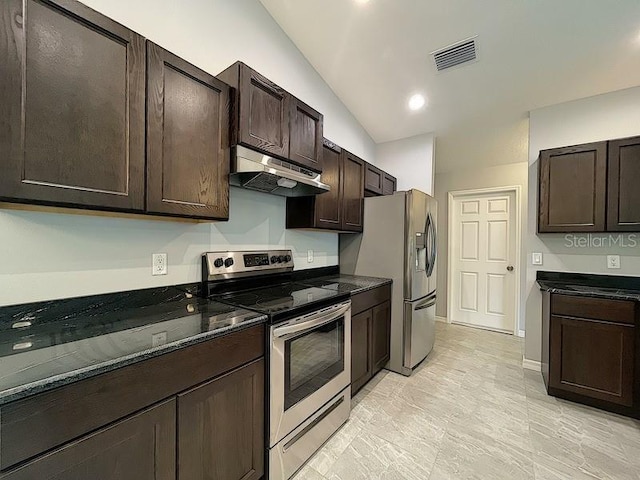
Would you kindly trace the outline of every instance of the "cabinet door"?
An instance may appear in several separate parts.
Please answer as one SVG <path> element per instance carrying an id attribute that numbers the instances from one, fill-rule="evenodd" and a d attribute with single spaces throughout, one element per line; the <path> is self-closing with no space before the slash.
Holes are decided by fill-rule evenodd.
<path id="1" fill-rule="evenodd" d="M 147 112 L 147 212 L 219 219 L 228 219 L 229 205 L 229 143 L 230 89 L 225 83 L 197 68 L 151 42 L 147 42 L 148 95 Z"/>
<path id="2" fill-rule="evenodd" d="M 397 181 L 396 178 L 390 175 L 384 172 L 383 181 L 383 186 L 382 195 L 392 195 L 396 190 Z"/>
<path id="3" fill-rule="evenodd" d="M 610 141 L 608 151 L 608 195 L 607 230 L 612 231 L 640 231 L 640 190 L 638 186 L 640 182 L 640 137 L 634 137 L 625 139 Z"/>
<path id="4" fill-rule="evenodd" d="M 264 360 L 260 359 L 178 396 L 178 479 L 183 480 L 259 480 L 264 472 Z"/>
<path id="5" fill-rule="evenodd" d="M 361 232 L 363 228 L 364 192 L 364 186 L 365 166 L 364 161 L 347 151 L 343 151 L 342 172 L 342 229 L 345 230 Z"/>
<path id="6" fill-rule="evenodd" d="M 243 64 L 240 64 L 239 97 L 239 126 L 238 142 L 254 147 L 262 151 L 285 158 L 289 156 L 289 121 L 291 96 L 284 90 L 263 76 Z"/>
<path id="7" fill-rule="evenodd" d="M 594 320 L 552 315 L 550 321 L 550 333 L 549 348 L 550 362 L 549 387 L 624 406 L 631 406 L 633 398 L 634 358 L 634 341 L 635 329 L 634 325 L 610 323 Z"/>
<path id="8" fill-rule="evenodd" d="M 340 147 L 326 141 L 323 147 L 322 165 L 323 169 L 322 174 L 322 182 L 330 186 L 330 191 L 315 196 L 315 222 L 317 228 L 325 228 L 335 230 L 341 230 L 342 207 L 342 203 L 341 182 L 340 184 L 342 156 Z"/>
<path id="9" fill-rule="evenodd" d="M 389 300 L 372 309 L 372 362 L 374 375 L 383 368 L 388 361 L 390 356 L 390 334 L 391 312 L 391 304 Z"/>
<path id="10" fill-rule="evenodd" d="M 323 151 L 323 115 L 318 112 L 295 97 L 291 97 L 290 132 L 290 144 L 289 159 L 294 162 L 307 167 L 315 171 L 323 171 L 322 159 Z"/>
<path id="11" fill-rule="evenodd" d="M 352 324 L 351 361 L 351 391 L 353 396 L 371 379 L 373 370 L 372 368 L 370 351 L 371 347 L 372 317 L 372 310 L 370 309 L 351 317 Z"/>
<path id="12" fill-rule="evenodd" d="M 538 232 L 605 232 L 605 220 L 607 153 L 606 142 L 595 143 L 542 151 L 540 155 L 539 178 L 539 215 Z"/>
<path id="13" fill-rule="evenodd" d="M 144 207 L 144 166 L 145 56 L 144 39 L 130 30 L 74 0 L 4 0 L 0 6 L 0 23 L 2 27 L 0 38 L 0 149 L 1 153 L 0 198 L 38 203 L 141 211 Z"/>
<path id="14" fill-rule="evenodd" d="M 372 165 L 366 162 L 365 167 L 365 190 L 380 195 L 383 193 L 383 183 L 384 175 L 383 171 Z"/>
<path id="15" fill-rule="evenodd" d="M 175 480 L 176 425 L 175 412 L 175 400 L 171 400 L 94 433 L 36 459 L 13 471 L 0 475 L 1 480 L 158 480 Z"/>

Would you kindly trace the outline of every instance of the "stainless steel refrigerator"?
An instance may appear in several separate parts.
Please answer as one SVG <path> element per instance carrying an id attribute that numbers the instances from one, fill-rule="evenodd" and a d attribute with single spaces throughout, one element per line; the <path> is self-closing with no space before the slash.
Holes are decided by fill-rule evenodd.
<path id="1" fill-rule="evenodd" d="M 340 235 L 340 268 L 342 273 L 392 278 L 391 354 L 387 369 L 410 376 L 413 370 L 432 350 L 435 338 L 435 306 L 437 293 L 436 278 L 436 235 L 437 203 L 434 198 L 418 190 L 411 190 L 387 196 L 365 198 L 364 210 L 364 229 L 361 235 Z"/>

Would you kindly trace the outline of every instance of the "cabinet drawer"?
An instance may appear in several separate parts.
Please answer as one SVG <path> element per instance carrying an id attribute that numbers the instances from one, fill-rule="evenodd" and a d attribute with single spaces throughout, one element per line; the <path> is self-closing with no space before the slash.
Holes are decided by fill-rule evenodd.
<path id="1" fill-rule="evenodd" d="M 264 355 L 264 324 L 247 329 L 156 357 L 11 403 L 0 407 L 0 471 L 93 431 L 139 410 L 233 369 Z"/>
<path id="2" fill-rule="evenodd" d="M 581 296 L 577 296 L 554 294 L 551 299 L 551 313 L 555 315 L 586 318 L 635 325 L 635 302 L 622 300 L 614 300 Z"/>
<path id="3" fill-rule="evenodd" d="M 386 301 L 391 299 L 391 285 L 384 285 L 373 289 L 354 295 L 351 299 L 352 303 L 352 316 L 369 309 Z"/>

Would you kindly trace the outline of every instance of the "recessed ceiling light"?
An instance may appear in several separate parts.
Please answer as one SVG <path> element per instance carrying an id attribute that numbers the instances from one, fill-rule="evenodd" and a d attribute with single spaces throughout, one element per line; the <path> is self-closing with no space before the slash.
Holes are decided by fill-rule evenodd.
<path id="1" fill-rule="evenodd" d="M 410 109 L 415 111 L 421 109 L 425 104 L 425 98 L 423 95 L 419 94 L 414 94 L 414 95 L 410 97 L 409 102 L 408 104 Z"/>
<path id="2" fill-rule="evenodd" d="M 365 4 L 369 2 L 369 0 L 354 0 L 356 3 L 364 5 Z"/>

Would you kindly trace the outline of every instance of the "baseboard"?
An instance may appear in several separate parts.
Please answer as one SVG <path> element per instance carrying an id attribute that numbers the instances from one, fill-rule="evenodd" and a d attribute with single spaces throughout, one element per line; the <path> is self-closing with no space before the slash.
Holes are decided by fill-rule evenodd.
<path id="1" fill-rule="evenodd" d="M 535 371 L 540 372 L 541 370 L 541 362 L 528 359 L 526 359 L 523 355 L 522 365 L 524 369 L 532 370 Z"/>
<path id="2" fill-rule="evenodd" d="M 436 316 L 435 319 L 439 322 L 448 323 L 448 319 L 446 317 Z"/>
<path id="3" fill-rule="evenodd" d="M 523 338 L 525 337 L 525 331 L 523 330 L 518 330 L 517 332 L 517 336 Z"/>

